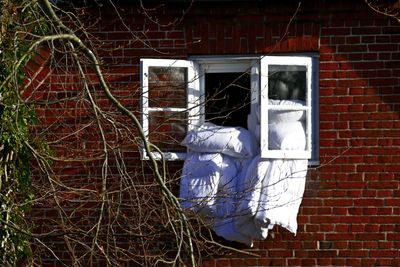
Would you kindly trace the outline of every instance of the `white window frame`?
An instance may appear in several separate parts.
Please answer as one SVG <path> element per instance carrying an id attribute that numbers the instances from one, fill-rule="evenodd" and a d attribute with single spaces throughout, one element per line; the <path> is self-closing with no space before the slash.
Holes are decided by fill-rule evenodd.
<path id="1" fill-rule="evenodd" d="M 195 126 L 199 125 L 200 98 L 198 81 L 197 69 L 192 61 L 184 60 L 160 59 L 141 59 L 141 100 L 142 110 L 141 117 L 142 127 L 147 141 L 149 141 L 149 113 L 155 111 L 183 112 L 188 111 L 188 131 L 192 130 Z M 187 106 L 184 108 L 176 108 L 154 107 L 149 106 L 149 67 L 180 67 L 187 68 L 187 86 L 186 90 L 187 96 Z M 170 152 L 163 152 L 164 159 L 169 160 L 184 160 L 186 157 L 186 153 Z M 142 159 L 149 159 L 149 156 L 143 145 L 141 150 L 142 154 Z M 155 159 L 160 159 L 162 158 L 159 152 L 153 151 L 151 152 Z"/>
<path id="2" fill-rule="evenodd" d="M 318 61 L 315 55 L 287 56 L 223 57 L 207 56 L 193 57 L 188 60 L 158 59 L 141 59 L 142 105 L 142 126 L 148 141 L 149 133 L 149 122 L 148 120 L 149 112 L 156 111 L 184 111 L 186 108 L 171 108 L 149 107 L 148 102 L 148 67 L 188 67 L 187 95 L 188 125 L 188 132 L 205 122 L 204 106 L 205 96 L 205 90 L 204 86 L 206 73 L 221 73 L 240 72 L 250 70 L 251 78 L 250 82 L 251 86 L 251 112 L 255 112 L 255 107 L 261 104 L 261 121 L 268 121 L 268 117 L 262 114 L 268 114 L 269 105 L 268 107 L 268 65 L 296 65 L 306 66 L 307 70 L 307 106 L 299 108 L 306 110 L 307 114 L 307 145 L 306 150 L 302 151 L 288 150 L 268 150 L 266 145 L 268 138 L 268 131 L 267 127 L 261 127 L 261 138 L 260 142 L 262 149 L 262 158 L 311 159 L 308 164 L 313 165 L 319 164 L 318 157 L 318 147 L 319 143 L 318 136 L 319 127 L 318 122 Z M 163 152 L 163 155 L 166 160 L 184 160 L 186 157 L 186 153 Z M 144 148 L 142 148 L 142 159 L 149 159 L 149 158 Z M 157 159 L 161 159 L 161 155 L 157 152 L 152 152 L 153 156 Z M 297 109 L 293 107 L 272 107 L 280 109 L 282 108 Z"/>
<path id="3" fill-rule="evenodd" d="M 306 148 L 303 150 L 270 150 L 268 147 L 268 127 L 261 127 L 261 135 L 260 139 L 261 153 L 261 158 L 274 159 L 311 159 L 312 155 L 312 116 L 311 112 L 312 108 L 312 58 L 308 57 L 290 56 L 266 56 L 261 59 L 260 95 L 261 117 L 260 121 L 265 123 L 264 125 L 268 126 L 268 114 L 270 110 L 304 110 L 306 113 Z M 269 65 L 290 66 L 302 66 L 306 68 L 306 106 L 283 106 L 269 105 L 268 101 L 269 69 Z"/>

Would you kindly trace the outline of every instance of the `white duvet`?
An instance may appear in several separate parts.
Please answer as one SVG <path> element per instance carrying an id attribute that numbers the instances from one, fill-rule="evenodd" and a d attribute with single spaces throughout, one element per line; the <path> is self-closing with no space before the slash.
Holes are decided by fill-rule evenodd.
<path id="1" fill-rule="evenodd" d="M 226 127 L 218 126 L 208 123 L 196 131 L 189 132 L 183 143 L 190 150 L 182 171 L 180 192 L 181 206 L 185 209 L 191 209 L 205 217 L 217 235 L 229 240 L 252 246 L 253 240 L 262 240 L 266 238 L 270 229 L 275 225 L 280 225 L 295 234 L 297 230 L 297 215 L 304 191 L 305 181 L 307 170 L 307 160 L 261 160 L 257 150 L 257 138 L 260 125 L 259 120 L 259 114 L 250 114 L 248 120 L 248 127 L 251 131 L 238 127 Z M 274 149 L 303 149 L 305 145 L 305 134 L 301 119 L 301 114 L 292 113 L 285 114 L 281 112 L 269 115 L 270 128 L 276 132 L 270 135 L 269 144 Z"/>

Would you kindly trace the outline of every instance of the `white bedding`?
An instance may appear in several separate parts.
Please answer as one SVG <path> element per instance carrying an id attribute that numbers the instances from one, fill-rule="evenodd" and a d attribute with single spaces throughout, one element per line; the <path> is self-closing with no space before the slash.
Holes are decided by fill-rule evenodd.
<path id="1" fill-rule="evenodd" d="M 257 155 L 256 140 L 261 123 L 259 114 L 250 114 L 248 118 L 249 131 L 239 127 L 225 127 L 208 124 L 200 127 L 198 131 L 190 131 L 182 144 L 187 146 L 189 150 L 197 152 L 189 153 L 183 168 L 181 180 L 180 196 L 182 208 L 191 209 L 205 216 L 216 234 L 230 241 L 236 241 L 251 246 L 253 240 L 262 240 L 266 238 L 270 229 L 275 225 L 280 225 L 293 233 L 297 231 L 297 215 L 304 191 L 305 181 L 307 170 L 307 160 L 263 160 Z M 270 115 L 269 136 L 269 149 L 305 149 L 305 135 L 302 111 L 280 111 Z M 299 105 L 288 101 L 280 101 L 269 104 Z"/>
<path id="2" fill-rule="evenodd" d="M 305 178 L 307 170 L 307 160 L 271 160 L 270 165 L 263 179 L 261 193 L 259 198 L 257 211 L 254 219 L 257 227 L 266 227 L 269 225 L 280 225 L 296 235 L 297 227 L 297 215 L 304 191 L 305 182 Z"/>
<path id="3" fill-rule="evenodd" d="M 255 141 L 248 130 L 241 127 L 226 127 L 220 126 L 207 122 L 202 125 L 196 130 L 189 131 L 187 135 L 181 144 L 187 147 L 191 151 L 207 153 L 222 153 L 237 158 L 249 158 L 254 157 L 257 149 Z"/>

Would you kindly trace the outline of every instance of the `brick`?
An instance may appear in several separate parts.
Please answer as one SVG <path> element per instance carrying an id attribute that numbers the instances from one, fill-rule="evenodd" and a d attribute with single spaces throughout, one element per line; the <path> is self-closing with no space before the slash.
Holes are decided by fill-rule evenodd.
<path id="1" fill-rule="evenodd" d="M 390 199 L 393 195 L 393 194 L 392 190 L 379 190 L 377 196 L 377 197 L 384 198 L 388 198 Z"/>
<path id="2" fill-rule="evenodd" d="M 219 259 L 216 261 L 216 265 L 219 266 L 230 266 L 230 262 L 229 259 Z"/>
<path id="3" fill-rule="evenodd" d="M 374 266 L 376 262 L 376 259 L 361 259 L 361 265 L 364 266 Z"/>
<path id="4" fill-rule="evenodd" d="M 301 262 L 301 266 L 315 266 L 316 262 L 316 259 L 302 259 Z"/>
<path id="5" fill-rule="evenodd" d="M 373 258 L 394 258 L 399 257 L 399 251 L 397 250 L 370 250 L 369 255 Z"/>
<path id="6" fill-rule="evenodd" d="M 353 79 L 349 80 L 339 80 L 338 82 L 338 86 L 343 87 L 357 87 L 364 86 L 368 85 L 368 81 L 361 79 Z"/>
<path id="7" fill-rule="evenodd" d="M 269 252 L 269 256 L 272 257 L 291 257 L 293 256 L 293 252 L 292 251 L 282 250 L 270 250 Z"/>
<path id="8" fill-rule="evenodd" d="M 385 52 L 379 52 L 379 60 L 390 60 L 391 58 L 391 53 Z"/>
<path id="9" fill-rule="evenodd" d="M 393 260 L 391 258 L 387 259 L 378 258 L 377 261 L 376 265 L 381 266 L 389 266 L 393 265 L 391 263 Z"/>
<path id="10" fill-rule="evenodd" d="M 339 45 L 338 48 L 337 52 L 349 52 L 353 53 L 358 52 L 364 52 L 368 51 L 368 48 L 370 48 L 366 45 L 359 44 L 355 45 Z"/>
<path id="11" fill-rule="evenodd" d="M 301 259 L 287 259 L 287 265 L 290 266 L 300 266 L 301 264 Z"/>
<path id="12" fill-rule="evenodd" d="M 399 27 L 397 26 L 395 27 L 382 27 L 382 33 L 385 34 L 391 34 L 398 35 L 399 31 Z"/>
<path id="13" fill-rule="evenodd" d="M 384 240 L 385 238 L 385 234 L 381 233 L 359 233 L 361 234 L 356 234 L 355 237 L 356 240 L 364 241 L 365 240 L 376 240 L 374 241 L 380 240 Z"/>
<path id="14" fill-rule="evenodd" d="M 400 60 L 392 60 L 388 62 L 385 62 L 385 66 L 387 69 L 391 69 L 400 68 L 400 66 L 399 68 Z M 400 83 L 398 82 L 395 84 L 397 85 Z"/>
<path id="15" fill-rule="evenodd" d="M 335 266 L 343 266 L 347 265 L 345 263 L 345 259 L 341 258 L 335 258 L 333 259 L 332 260 L 332 265 Z"/>
<path id="16" fill-rule="evenodd" d="M 387 240 L 390 241 L 396 241 L 400 240 L 400 233 L 388 233 L 387 236 Z"/>
<path id="17" fill-rule="evenodd" d="M 393 247 L 393 242 L 379 241 L 378 244 L 378 248 L 381 249 L 392 249 Z"/>
<path id="18" fill-rule="evenodd" d="M 217 265 L 216 266 L 216 261 L 214 260 L 206 260 L 202 262 L 202 266 L 209 267 L 216 267 Z"/>
<path id="19" fill-rule="evenodd" d="M 368 44 L 368 47 L 369 51 L 396 51 L 398 45 L 396 44 Z"/>
<path id="20" fill-rule="evenodd" d="M 346 265 L 349 266 L 360 266 L 361 264 L 361 259 L 346 259 Z"/>
<path id="21" fill-rule="evenodd" d="M 350 258 L 351 257 L 360 258 L 364 258 L 368 256 L 369 255 L 368 251 L 364 250 L 349 250 L 345 251 L 339 251 L 339 257 L 346 257 Z"/>
<path id="22" fill-rule="evenodd" d="M 372 62 L 354 62 L 353 65 L 354 69 L 364 69 L 362 70 L 369 69 L 381 69 L 385 68 L 385 63 L 380 61 L 374 61 Z"/>
<path id="23" fill-rule="evenodd" d="M 369 61 L 367 60 L 377 60 L 378 58 L 378 54 L 376 53 L 364 53 L 363 56 L 363 60 Z"/>
<path id="24" fill-rule="evenodd" d="M 389 206 L 400 206 L 400 199 L 398 198 L 389 198 L 385 200 L 386 205 Z M 392 185 L 394 186 L 392 187 L 390 188 L 396 188 L 398 186 L 398 182 L 394 182 Z"/>
<path id="25" fill-rule="evenodd" d="M 385 188 L 389 189 L 396 188 L 398 186 L 398 182 L 393 182 L 385 181 L 387 182 L 382 181 L 378 182 L 368 182 L 369 188 L 385 189 Z M 388 199 L 389 203 L 393 204 L 397 202 L 396 201 L 395 199 Z M 397 203 L 399 203 L 398 201 Z"/>
<path id="26" fill-rule="evenodd" d="M 346 44 L 359 44 L 361 41 L 361 37 L 359 36 L 349 36 L 351 37 L 346 37 Z"/>
<path id="27" fill-rule="evenodd" d="M 370 219 L 371 222 L 376 223 L 398 223 L 400 219 L 400 217 L 398 216 L 391 216 L 390 215 L 386 216 L 372 217 Z M 392 213 L 393 212 L 389 213 L 392 214 Z"/>
<path id="28" fill-rule="evenodd" d="M 269 266 L 271 263 L 271 259 L 267 258 L 262 258 L 258 260 L 259 266 Z"/>
<path id="29" fill-rule="evenodd" d="M 352 28 L 352 35 L 370 35 L 377 34 L 381 32 L 381 28 L 377 27 L 356 27 Z"/>
<path id="30" fill-rule="evenodd" d="M 321 30 L 321 34 L 322 36 L 327 35 L 350 35 L 350 28 L 337 28 L 331 27 L 329 28 L 322 28 Z"/>
<path id="31" fill-rule="evenodd" d="M 378 242 L 376 241 L 367 241 L 363 242 L 363 248 L 366 249 L 377 249 L 378 247 Z"/>
<path id="32" fill-rule="evenodd" d="M 285 263 L 285 259 L 281 259 L 273 258 L 272 260 L 271 258 L 270 265 L 271 266 L 283 266 L 287 263 Z"/>
<path id="33" fill-rule="evenodd" d="M 364 43 L 374 43 L 376 39 L 376 37 L 374 36 L 361 36 L 361 42 Z"/>

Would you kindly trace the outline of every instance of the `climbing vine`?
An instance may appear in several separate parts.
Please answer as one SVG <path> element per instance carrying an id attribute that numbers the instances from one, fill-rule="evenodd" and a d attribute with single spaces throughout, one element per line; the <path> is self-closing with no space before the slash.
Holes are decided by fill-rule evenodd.
<path id="1" fill-rule="evenodd" d="M 26 78 L 24 69 L 15 65 L 15 61 L 23 58 L 22 67 L 34 54 L 28 52 L 31 35 L 46 33 L 46 24 L 44 20 L 37 19 L 38 6 L 30 4 L 21 0 L 17 1 L 10 1 L 4 0 L 0 2 L 1 15 L 0 51 L 0 166 L 0 260 L 4 266 L 13 266 L 30 255 L 29 238 L 29 226 L 25 221 L 25 214 L 33 197 L 31 186 L 30 162 L 31 154 L 26 144 L 30 141 L 29 127 L 37 122 L 33 107 L 21 100 L 21 96 Z"/>

